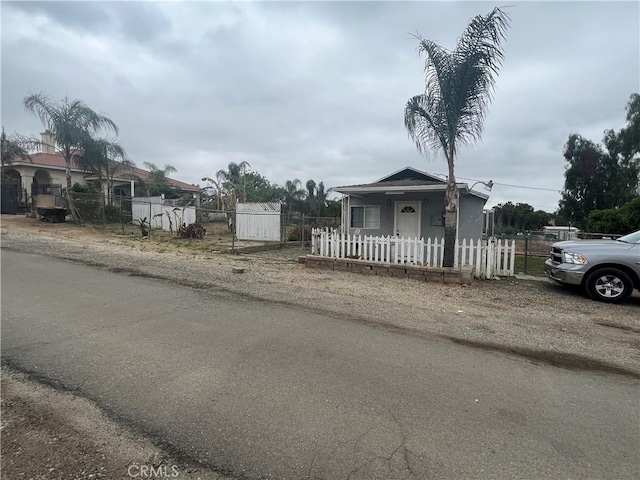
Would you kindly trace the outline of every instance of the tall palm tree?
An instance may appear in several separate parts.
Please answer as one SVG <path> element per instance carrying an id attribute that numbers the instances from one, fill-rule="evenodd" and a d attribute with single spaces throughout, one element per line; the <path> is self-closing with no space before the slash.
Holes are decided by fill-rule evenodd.
<path id="1" fill-rule="evenodd" d="M 113 183 L 117 175 L 125 173 L 131 170 L 135 165 L 128 157 L 124 149 L 117 141 L 103 138 L 94 139 L 88 136 L 82 144 L 82 152 L 76 161 L 80 168 L 94 172 L 98 175 L 101 185 L 106 179 L 106 200 L 108 205 L 113 205 Z"/>
<path id="2" fill-rule="evenodd" d="M 323 182 L 320 182 L 317 187 L 316 192 L 316 201 L 318 208 L 318 215 L 321 217 L 325 216 L 326 212 L 327 193 L 325 191 L 325 187 Z"/>
<path id="3" fill-rule="evenodd" d="M 302 200 L 304 198 L 305 192 L 301 187 L 301 183 L 299 179 L 292 180 L 286 180 L 283 190 L 284 198 L 284 202 L 288 208 L 288 212 L 291 213 L 293 208 L 297 206 Z"/>
<path id="4" fill-rule="evenodd" d="M 316 188 L 316 184 L 314 180 L 311 179 L 306 182 L 306 188 L 308 193 L 307 198 L 309 202 L 309 211 L 312 216 L 316 214 L 317 209 L 315 192 Z"/>
<path id="5" fill-rule="evenodd" d="M 445 245 L 444 266 L 454 266 L 454 245 L 457 232 L 456 222 L 459 198 L 454 173 L 455 159 L 460 145 L 470 145 L 481 137 L 483 122 L 495 84 L 495 79 L 504 56 L 502 45 L 509 22 L 509 16 L 498 7 L 486 15 L 480 15 L 473 18 L 459 39 L 455 49 L 450 51 L 431 41 L 416 37 L 419 41 L 418 53 L 426 55 L 425 66 L 425 93 L 412 97 L 405 106 L 405 126 L 409 135 L 420 152 L 429 148 L 443 151 L 448 165 L 448 176 L 445 197 Z"/>
<path id="6" fill-rule="evenodd" d="M 168 164 L 161 168 L 153 163 L 147 162 L 142 163 L 149 172 L 146 179 L 140 179 L 139 177 L 140 182 L 146 190 L 148 196 L 158 195 L 170 193 L 172 189 L 167 180 L 168 174 L 177 172 L 176 168 Z"/>
<path id="7" fill-rule="evenodd" d="M 247 198 L 246 183 L 246 177 L 247 169 L 252 167 L 246 160 L 239 163 L 231 162 L 228 165 L 227 170 L 219 170 L 216 176 L 220 175 L 224 180 L 225 186 L 232 196 L 232 201 L 231 208 L 235 208 L 235 200 L 239 198 L 245 203 Z"/>
<path id="8" fill-rule="evenodd" d="M 63 156 L 65 164 L 67 191 L 71 191 L 72 184 L 71 177 L 71 166 L 77 151 L 86 141 L 87 137 L 101 130 L 112 131 L 117 135 L 118 131 L 116 124 L 108 117 L 96 112 L 80 100 L 72 100 L 66 97 L 59 103 L 55 103 L 47 96 L 41 93 L 36 94 L 30 93 L 24 98 L 23 102 L 27 110 L 39 117 L 45 128 L 54 135 L 56 144 Z"/>
<path id="9" fill-rule="evenodd" d="M 223 185 L 225 176 L 224 170 L 219 170 L 216 174 L 216 178 L 207 177 L 203 177 L 201 181 L 206 181 L 212 184 L 215 191 L 216 197 L 216 207 L 219 211 L 224 209 L 223 202 L 224 189 Z"/>

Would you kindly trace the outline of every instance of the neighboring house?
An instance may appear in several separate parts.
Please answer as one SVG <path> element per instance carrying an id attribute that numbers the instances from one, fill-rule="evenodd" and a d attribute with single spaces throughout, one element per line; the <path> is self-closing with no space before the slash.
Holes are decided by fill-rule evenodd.
<path id="1" fill-rule="evenodd" d="M 353 233 L 359 231 L 361 235 L 437 238 L 444 238 L 444 199 L 446 187 L 446 180 L 410 167 L 406 167 L 372 183 L 334 187 L 332 191 L 343 194 L 342 203 L 343 233 Z M 484 222 L 483 210 L 489 196 L 471 189 L 464 183 L 458 183 L 459 198 L 458 221 L 458 239 L 476 240 L 482 238 Z"/>
<path id="2" fill-rule="evenodd" d="M 42 137 L 42 152 L 31 154 L 30 160 L 14 159 L 11 165 L 6 166 L 3 171 L 3 183 L 18 185 L 17 198 L 18 211 L 24 212 L 26 205 L 25 194 L 31 196 L 37 205 L 39 196 L 48 197 L 61 195 L 62 189 L 66 187 L 65 160 L 61 153 L 54 151 L 53 140 L 48 132 L 43 132 Z M 142 196 L 147 194 L 140 187 L 138 178 L 144 181 L 148 178 L 149 172 L 140 168 L 132 167 L 117 176 L 113 182 L 114 197 Z M 96 190 L 106 192 L 106 179 L 101 180 L 96 174 L 84 171 L 72 163 L 71 168 L 71 176 L 72 184 L 93 185 Z M 198 205 L 200 196 L 200 187 L 173 179 L 167 178 L 168 183 L 178 191 L 192 193 Z"/>

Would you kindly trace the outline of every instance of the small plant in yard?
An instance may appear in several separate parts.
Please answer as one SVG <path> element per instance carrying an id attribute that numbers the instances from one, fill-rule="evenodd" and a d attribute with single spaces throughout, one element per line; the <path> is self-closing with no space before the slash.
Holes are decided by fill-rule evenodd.
<path id="1" fill-rule="evenodd" d="M 206 235 L 206 230 L 204 226 L 198 222 L 187 225 L 183 223 L 177 230 L 177 236 L 181 238 L 188 238 L 201 239 Z"/>
<path id="2" fill-rule="evenodd" d="M 138 223 L 141 230 L 141 233 L 143 237 L 147 237 L 149 234 L 149 228 L 150 226 L 146 216 L 142 218 L 138 219 Z"/>

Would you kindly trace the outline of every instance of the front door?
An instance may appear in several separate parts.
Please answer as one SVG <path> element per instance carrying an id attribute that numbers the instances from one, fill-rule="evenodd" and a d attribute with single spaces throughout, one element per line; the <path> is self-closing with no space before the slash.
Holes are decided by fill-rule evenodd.
<path id="1" fill-rule="evenodd" d="M 396 228 L 396 236 L 407 238 L 414 238 L 420 236 L 420 202 L 396 202 L 395 220 Z"/>

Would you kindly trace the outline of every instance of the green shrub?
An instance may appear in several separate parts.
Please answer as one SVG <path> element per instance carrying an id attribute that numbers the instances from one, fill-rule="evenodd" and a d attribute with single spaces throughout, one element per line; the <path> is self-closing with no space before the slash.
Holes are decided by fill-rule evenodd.
<path id="1" fill-rule="evenodd" d="M 76 182 L 77 183 L 74 183 L 71 189 L 72 191 L 77 193 L 92 194 L 96 194 L 98 193 L 92 184 L 90 184 L 82 185 Z"/>
<path id="2" fill-rule="evenodd" d="M 105 220 L 108 222 L 120 221 L 120 212 L 118 208 L 118 207 L 113 206 L 109 205 L 105 205 L 104 208 L 104 212 Z"/>

